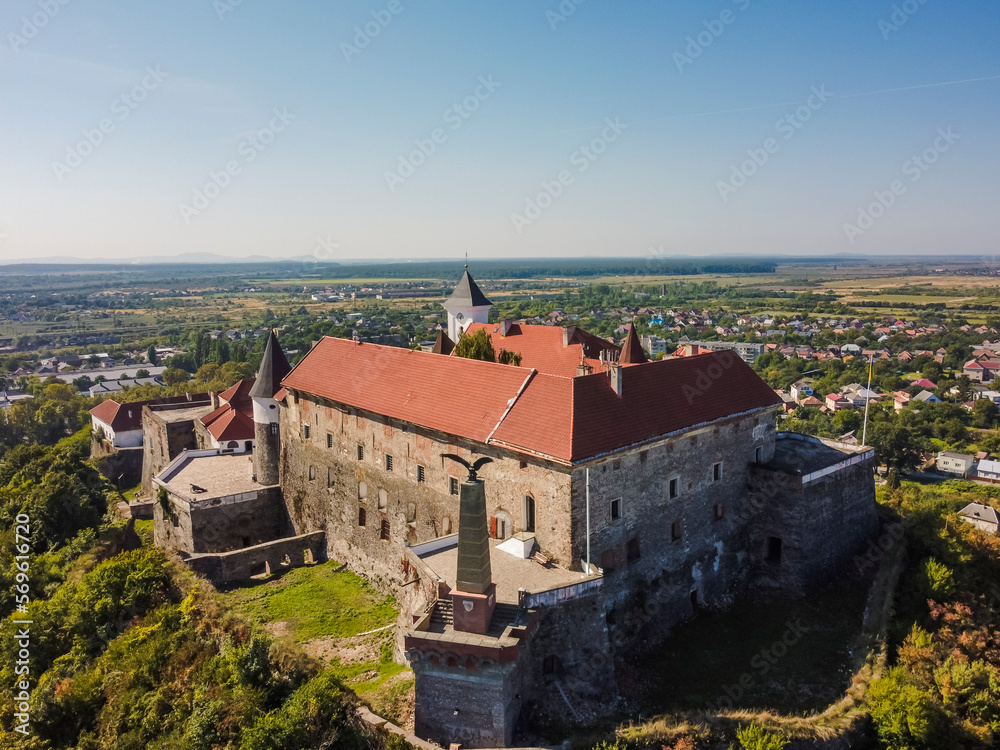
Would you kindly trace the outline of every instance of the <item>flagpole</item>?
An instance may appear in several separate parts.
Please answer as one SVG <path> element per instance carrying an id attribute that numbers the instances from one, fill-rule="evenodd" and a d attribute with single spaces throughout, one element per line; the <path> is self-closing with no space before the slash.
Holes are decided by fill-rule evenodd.
<path id="1" fill-rule="evenodd" d="M 873 365 L 873 352 L 870 356 L 870 363 L 868 385 L 866 392 L 865 410 L 864 419 L 863 434 L 861 444 L 862 446 L 866 445 L 866 436 L 868 413 L 868 408 L 871 390 L 871 386 Z"/>

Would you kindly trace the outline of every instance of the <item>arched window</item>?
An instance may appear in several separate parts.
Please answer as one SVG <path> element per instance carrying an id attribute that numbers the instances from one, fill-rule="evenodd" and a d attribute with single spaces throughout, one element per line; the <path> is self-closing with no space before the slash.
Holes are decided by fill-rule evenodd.
<path id="1" fill-rule="evenodd" d="M 378 492 L 378 509 L 381 511 L 385 511 L 387 508 L 387 491 L 381 488 Z"/>
<path id="2" fill-rule="evenodd" d="M 360 482 L 358 485 L 358 496 L 361 501 L 367 498 L 367 492 L 368 490 L 366 482 Z"/>

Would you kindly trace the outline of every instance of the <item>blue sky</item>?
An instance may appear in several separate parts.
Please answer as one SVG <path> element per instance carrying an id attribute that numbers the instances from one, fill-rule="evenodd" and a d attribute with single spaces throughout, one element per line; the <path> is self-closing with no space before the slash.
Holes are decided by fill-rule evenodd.
<path id="1" fill-rule="evenodd" d="M 997 179 L 1000 169 L 1000 6 L 993 0 L 842 0 L 834 4 L 724 0 L 705 2 L 578 0 L 457 4 L 423 0 L 323 3 L 265 0 L 180 0 L 151 6 L 96 0 L 0 0 L 0 261 L 58 256 L 150 259 L 187 252 L 352 259 L 528 256 L 891 253 L 997 255 Z"/>

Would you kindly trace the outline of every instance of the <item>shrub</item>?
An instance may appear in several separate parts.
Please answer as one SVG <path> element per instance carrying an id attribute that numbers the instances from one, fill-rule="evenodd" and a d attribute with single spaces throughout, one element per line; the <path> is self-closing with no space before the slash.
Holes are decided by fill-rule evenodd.
<path id="1" fill-rule="evenodd" d="M 783 736 L 767 732 L 764 728 L 758 725 L 752 724 L 746 726 L 742 726 L 737 729 L 737 737 L 743 750 L 781 750 L 789 744 Z"/>

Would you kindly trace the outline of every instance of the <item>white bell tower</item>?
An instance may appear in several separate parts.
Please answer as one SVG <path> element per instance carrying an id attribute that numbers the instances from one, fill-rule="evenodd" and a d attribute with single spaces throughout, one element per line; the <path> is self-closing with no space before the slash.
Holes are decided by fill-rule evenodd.
<path id="1" fill-rule="evenodd" d="M 483 323 L 489 323 L 489 314 L 492 304 L 485 296 L 469 273 L 467 263 L 466 269 L 461 279 L 455 288 L 452 295 L 443 305 L 448 313 L 448 336 L 452 341 L 457 343 L 461 334 L 474 322 Z"/>

